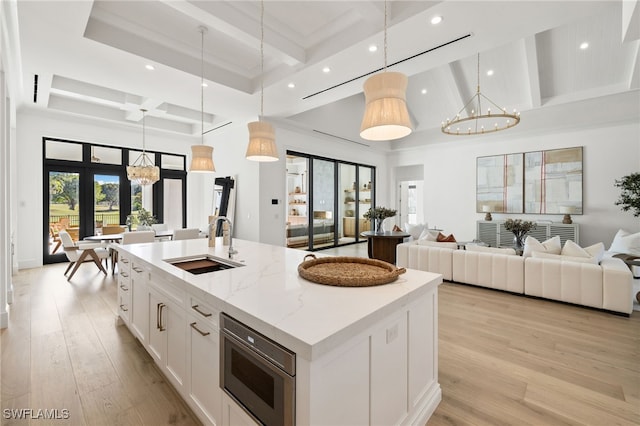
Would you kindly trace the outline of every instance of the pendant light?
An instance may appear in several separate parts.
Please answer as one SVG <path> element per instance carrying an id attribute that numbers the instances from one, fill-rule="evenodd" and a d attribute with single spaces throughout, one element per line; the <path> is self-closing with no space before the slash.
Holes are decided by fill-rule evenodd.
<path id="1" fill-rule="evenodd" d="M 207 30 L 205 26 L 200 26 L 199 29 L 201 33 L 201 105 L 201 145 L 191 145 L 192 158 L 189 172 L 202 173 L 210 173 L 215 172 L 215 168 L 212 157 L 213 153 L 213 147 L 204 144 L 204 61 L 204 35 Z"/>
<path id="2" fill-rule="evenodd" d="M 366 101 L 366 105 L 361 127 L 360 135 L 363 139 L 375 141 L 392 140 L 401 138 L 410 134 L 413 130 L 406 104 L 406 91 L 408 83 L 407 75 L 397 72 L 387 72 L 387 0 L 384 4 L 384 68 L 382 73 L 375 74 L 366 80 L 363 87 Z"/>
<path id="3" fill-rule="evenodd" d="M 261 1 L 261 42 L 260 46 L 261 62 L 261 100 L 259 121 L 248 123 L 249 135 L 249 142 L 246 153 L 246 158 L 251 161 L 268 162 L 278 161 L 279 158 L 275 141 L 275 131 L 272 125 L 268 122 L 262 121 L 264 105 L 264 50 L 263 46 L 264 42 L 264 1 Z"/>
<path id="4" fill-rule="evenodd" d="M 131 166 L 127 166 L 127 178 L 138 185 L 151 185 L 158 181 L 160 176 L 159 167 L 155 166 L 146 153 L 145 144 L 145 119 L 146 109 L 141 109 L 143 116 L 142 115 L 143 139 L 143 151 L 134 162 Z"/>

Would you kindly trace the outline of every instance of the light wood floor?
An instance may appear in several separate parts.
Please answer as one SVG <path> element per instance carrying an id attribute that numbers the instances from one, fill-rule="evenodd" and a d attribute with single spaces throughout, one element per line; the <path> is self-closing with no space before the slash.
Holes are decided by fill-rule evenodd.
<path id="1" fill-rule="evenodd" d="M 444 397 L 428 425 L 589 425 L 640 424 L 640 311 L 627 318 L 602 312 L 467 286 L 445 283 L 440 287 L 439 306 L 439 379 Z M 2 367 L 1 371 L 2 425 L 25 424 L 30 422 L 4 419 L 5 408 L 69 409 L 70 419 L 52 421 L 32 420 L 30 424 L 111 425 L 193 425 L 199 422 L 157 369 L 152 360 L 124 326 L 115 326 L 116 298 L 115 280 L 100 273 L 91 265 L 83 265 L 69 283 L 63 276 L 64 264 L 22 271 L 14 279 L 15 298 L 11 308 L 9 328 L 2 331 Z"/>

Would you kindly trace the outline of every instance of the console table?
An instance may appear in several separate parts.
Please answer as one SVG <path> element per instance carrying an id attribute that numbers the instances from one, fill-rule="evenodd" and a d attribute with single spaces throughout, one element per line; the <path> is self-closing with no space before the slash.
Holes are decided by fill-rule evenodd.
<path id="1" fill-rule="evenodd" d="M 371 231 L 366 231 L 361 233 L 361 236 L 368 239 L 368 254 L 369 258 L 381 260 L 395 265 L 396 261 L 396 246 L 404 241 L 403 239 L 410 236 L 410 234 L 405 232 L 393 231 L 378 233 Z"/>

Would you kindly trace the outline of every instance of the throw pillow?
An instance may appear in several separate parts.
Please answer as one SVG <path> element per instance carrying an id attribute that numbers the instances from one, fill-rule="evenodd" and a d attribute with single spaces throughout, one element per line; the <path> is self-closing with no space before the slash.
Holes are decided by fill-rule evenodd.
<path id="1" fill-rule="evenodd" d="M 419 239 L 420 235 L 422 232 L 427 226 L 427 224 L 413 224 L 405 223 L 405 231 L 410 234 L 412 239 L 415 240 Z"/>
<path id="2" fill-rule="evenodd" d="M 616 234 L 612 243 L 609 249 L 610 252 L 628 254 L 632 254 L 640 256 L 640 232 L 632 234 L 627 231 L 620 229 Z"/>
<path id="3" fill-rule="evenodd" d="M 439 242 L 456 242 L 456 240 L 453 234 L 448 235 L 450 236 L 445 236 L 445 235 L 439 232 L 436 241 Z"/>
<path id="4" fill-rule="evenodd" d="M 581 247 L 571 240 L 567 240 L 561 251 L 560 255 L 567 256 L 582 257 L 587 258 L 592 257 L 586 250 Z"/>
<path id="5" fill-rule="evenodd" d="M 597 265 L 598 263 L 595 258 L 591 257 L 583 257 L 569 256 L 558 254 L 552 254 L 552 253 L 536 251 L 537 252 L 533 252 L 531 257 L 534 258 L 551 259 L 566 262 L 586 263 L 593 264 Z"/>
<path id="6" fill-rule="evenodd" d="M 439 232 L 426 229 L 424 229 L 420 235 L 418 239 L 419 240 L 437 241 L 437 239 Z"/>
<path id="7" fill-rule="evenodd" d="M 585 247 L 584 250 L 597 260 L 598 265 L 599 264 L 603 258 L 605 253 L 605 247 L 603 243 L 599 242 L 591 246 Z"/>
<path id="8" fill-rule="evenodd" d="M 533 252 L 544 252 L 554 254 L 560 254 L 562 246 L 561 245 L 560 237 L 558 236 L 553 237 L 541 243 L 533 236 L 529 236 L 525 239 L 525 243 L 523 253 L 523 258 L 531 257 Z"/>
<path id="9" fill-rule="evenodd" d="M 512 248 L 501 248 L 481 246 L 472 244 L 466 244 L 466 250 L 473 252 L 480 252 L 500 254 L 509 255 L 516 255 L 516 251 Z"/>

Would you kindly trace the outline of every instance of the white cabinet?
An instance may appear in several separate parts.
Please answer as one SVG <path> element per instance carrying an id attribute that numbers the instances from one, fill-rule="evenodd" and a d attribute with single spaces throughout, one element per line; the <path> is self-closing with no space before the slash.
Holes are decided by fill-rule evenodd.
<path id="1" fill-rule="evenodd" d="M 506 229 L 504 225 L 504 221 L 477 221 L 477 239 L 484 242 L 492 247 L 513 247 L 514 234 Z M 540 241 L 544 241 L 557 235 L 560 236 L 562 246 L 569 239 L 579 244 L 579 224 L 548 223 L 537 223 L 536 229 L 530 231 L 528 235 L 532 236 Z"/>
<path id="2" fill-rule="evenodd" d="M 218 320 L 219 313 L 199 300 L 191 297 L 190 301 L 191 309 L 188 316 L 189 330 L 187 345 L 188 391 L 189 404 L 197 413 L 199 418 L 206 418 L 210 424 L 221 424 L 222 414 L 221 400 L 222 396 L 219 380 L 219 361 L 220 357 Z"/>
<path id="3" fill-rule="evenodd" d="M 150 286 L 148 297 L 149 321 L 149 329 L 148 350 L 157 363 L 169 379 L 180 392 L 184 385 L 186 366 L 186 344 L 187 328 L 186 315 L 182 306 L 174 301 L 172 297 L 157 290 L 154 286 Z M 152 283 L 155 279 L 157 284 L 157 278 L 152 278 Z"/>
<path id="4" fill-rule="evenodd" d="M 130 260 L 129 256 L 120 256 L 118 278 L 118 291 L 117 295 L 118 299 L 118 314 L 125 324 L 130 325 L 131 299 Z"/>
<path id="5" fill-rule="evenodd" d="M 243 426 L 256 426 L 257 424 L 241 407 L 226 394 L 223 393 L 222 402 L 223 411 L 222 420 L 222 425 Z"/>
<path id="6" fill-rule="evenodd" d="M 133 333 L 140 341 L 143 345 L 147 342 L 149 330 L 149 316 L 148 293 L 148 283 L 150 275 L 150 270 L 144 265 L 132 259 L 131 265 L 130 286 L 131 307 L 130 312 L 130 328 Z"/>

